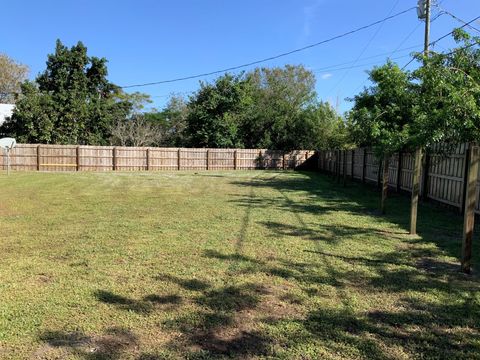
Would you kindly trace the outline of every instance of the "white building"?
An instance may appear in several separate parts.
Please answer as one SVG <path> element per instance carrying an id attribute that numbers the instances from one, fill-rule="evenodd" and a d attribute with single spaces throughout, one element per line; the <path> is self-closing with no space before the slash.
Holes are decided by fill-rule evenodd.
<path id="1" fill-rule="evenodd" d="M 15 106 L 16 105 L 10 104 L 0 104 L 0 125 L 2 125 L 5 120 L 10 117 L 12 116 L 13 110 Z"/>

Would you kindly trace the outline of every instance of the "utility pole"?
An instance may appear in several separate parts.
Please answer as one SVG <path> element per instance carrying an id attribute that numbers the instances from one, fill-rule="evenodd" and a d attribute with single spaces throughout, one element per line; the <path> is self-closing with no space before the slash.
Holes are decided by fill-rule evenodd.
<path id="1" fill-rule="evenodd" d="M 418 202 L 420 189 L 421 173 L 422 152 L 422 148 L 418 147 L 415 152 L 414 159 L 414 163 L 412 187 L 411 205 L 410 228 L 410 234 L 415 235 L 417 231 L 417 222 Z M 428 55 L 430 38 L 430 16 L 431 0 L 418 0 L 418 5 L 417 12 L 419 19 L 425 19 L 424 53 L 425 61 Z"/>
<path id="2" fill-rule="evenodd" d="M 424 56 L 428 56 L 430 37 L 430 16 L 431 10 L 430 12 L 431 4 L 431 0 L 423 0 L 422 3 L 425 3 L 425 28 L 424 49 Z"/>

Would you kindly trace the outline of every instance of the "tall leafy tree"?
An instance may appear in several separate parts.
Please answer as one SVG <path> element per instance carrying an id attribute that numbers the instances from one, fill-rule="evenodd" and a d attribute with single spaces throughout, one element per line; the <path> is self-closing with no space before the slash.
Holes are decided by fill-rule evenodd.
<path id="1" fill-rule="evenodd" d="M 5 54 L 0 54 L 0 103 L 14 104 L 16 101 L 21 91 L 20 85 L 26 80 L 29 70 L 27 66 L 19 63 L 14 60 Z"/>
<path id="2" fill-rule="evenodd" d="M 447 144 L 455 144 L 465 142 L 478 141 L 480 137 L 480 37 L 472 37 L 462 30 L 456 30 L 453 38 L 457 41 L 458 47 L 447 53 L 431 53 L 428 57 L 423 59 L 424 66 L 415 71 L 414 76 L 417 83 L 418 105 L 415 112 L 414 135 L 414 141 L 423 146 L 428 146 L 440 143 Z"/>
<path id="3" fill-rule="evenodd" d="M 389 158 L 396 152 L 406 147 L 410 143 L 411 126 L 413 119 L 414 104 L 415 98 L 410 74 L 402 70 L 395 64 L 389 61 L 385 65 L 376 67 L 368 74 L 373 85 L 354 97 L 354 105 L 349 115 L 351 133 L 356 143 L 361 146 L 372 146 L 378 158 L 383 158 L 383 185 L 381 211 L 385 212 L 385 201 L 387 193 Z"/>
<path id="4" fill-rule="evenodd" d="M 300 126 L 300 122 L 308 118 L 303 116 L 308 107 L 314 104 L 316 99 L 314 74 L 302 66 L 288 65 L 282 68 L 259 68 L 247 74 L 246 76 L 253 89 L 251 106 L 242 126 L 242 133 L 246 147 L 258 147 L 282 149 L 292 149 L 298 147 L 298 138 L 293 135 Z"/>
<path id="5" fill-rule="evenodd" d="M 343 119 L 329 103 L 319 101 L 312 104 L 302 111 L 296 118 L 292 126 L 292 130 L 290 133 L 292 147 L 298 149 L 334 149 L 342 148 L 348 145 L 346 137 L 347 133 L 345 123 Z"/>
<path id="6" fill-rule="evenodd" d="M 37 77 L 35 83 L 26 82 L 22 86 L 22 95 L 17 104 L 16 108 L 10 121 L 3 126 L 2 132 L 16 137 L 23 142 L 36 142 L 70 144 L 108 144 L 111 127 L 117 119 L 127 117 L 132 107 L 132 103 L 122 95 L 121 89 L 108 81 L 107 76 L 106 58 L 91 57 L 87 56 L 87 48 L 80 42 L 70 48 L 63 45 L 60 40 L 57 40 L 55 52 L 49 55 L 46 65 L 46 70 Z"/>
<path id="7" fill-rule="evenodd" d="M 472 37 L 462 30 L 457 30 L 453 33 L 459 47 L 447 53 L 432 53 L 424 59 L 424 66 L 414 73 L 416 79 L 420 85 L 418 93 L 419 105 L 416 109 L 415 134 L 415 141 L 421 146 L 426 147 L 441 143 L 443 152 L 450 152 L 457 143 L 469 143 L 478 144 L 480 137 L 480 37 Z M 468 171 L 466 185 L 464 233 L 462 244 L 462 271 L 469 273 L 472 250 L 473 229 L 475 214 L 476 191 L 478 176 L 476 169 L 479 159 L 471 146 L 468 157 L 470 164 L 466 164 Z M 412 222 L 416 223 L 416 212 L 412 212 Z"/>
<path id="8" fill-rule="evenodd" d="M 186 134 L 187 120 L 189 112 L 189 108 L 185 99 L 178 95 L 172 95 L 164 109 L 160 111 L 151 111 L 144 114 L 145 119 L 153 125 L 159 127 L 164 135 L 161 142 L 157 145 L 166 146 L 186 146 L 187 142 Z"/>
<path id="9" fill-rule="evenodd" d="M 282 68 L 259 68 L 247 73 L 236 76 L 227 75 L 220 77 L 212 84 L 202 83 L 199 91 L 191 97 L 187 105 L 188 111 L 185 133 L 190 141 L 186 144 L 192 146 L 217 146 L 282 149 L 284 150 L 304 148 L 323 148 L 343 143 L 345 131 L 344 121 L 330 105 L 317 100 L 314 88 L 315 80 L 313 73 L 302 66 L 288 65 Z"/>
<path id="10" fill-rule="evenodd" d="M 248 82 L 244 79 L 242 75 L 236 76 L 226 74 L 216 79 L 214 83 L 208 83 L 202 82 L 197 93 L 192 96 L 188 105 L 189 109 L 187 119 L 186 136 L 187 134 L 189 146 L 208 147 L 243 147 L 243 143 L 239 133 L 239 128 L 245 113 L 244 109 L 248 106 L 249 101 L 248 90 Z"/>

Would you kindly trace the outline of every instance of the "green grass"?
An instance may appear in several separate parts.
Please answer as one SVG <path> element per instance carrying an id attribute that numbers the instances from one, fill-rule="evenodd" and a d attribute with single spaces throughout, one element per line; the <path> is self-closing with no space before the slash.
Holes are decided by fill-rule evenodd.
<path id="1" fill-rule="evenodd" d="M 462 216 L 430 204 L 419 207 L 419 237 L 408 236 L 408 197 L 394 196 L 389 200 L 387 216 L 378 216 L 378 192 L 359 184 L 337 185 L 332 179 L 314 172 L 231 172 L 123 173 L 14 173 L 9 177 L 0 173 L 0 359 L 191 359 L 232 358 L 328 359 L 480 358 L 480 280 L 476 275 L 466 276 L 459 273 L 458 257 L 461 245 Z M 474 267 L 480 263 L 480 249 L 476 241 Z"/>

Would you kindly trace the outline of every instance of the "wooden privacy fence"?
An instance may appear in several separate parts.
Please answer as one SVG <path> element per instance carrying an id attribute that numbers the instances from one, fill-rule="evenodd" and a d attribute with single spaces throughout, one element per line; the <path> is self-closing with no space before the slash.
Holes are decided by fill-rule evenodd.
<path id="1" fill-rule="evenodd" d="M 259 169 L 293 169 L 302 164 L 315 153 L 310 150 L 295 150 L 287 152 L 263 149 L 224 149 L 188 148 L 129 147 L 93 146 L 27 144 L 18 144 L 16 148 L 11 151 L 11 170 L 50 171 L 102 171 L 117 170 L 121 171 L 184 170 L 236 170 Z M 7 162 L 6 156 L 2 153 L 0 157 L 0 162 L 5 170 Z"/>
<path id="2" fill-rule="evenodd" d="M 447 155 L 432 151 L 427 151 L 423 160 L 420 194 L 424 199 L 431 199 L 459 208 L 461 212 L 464 207 L 468 158 L 468 144 L 461 144 Z M 369 183 L 380 185 L 381 181 L 381 160 L 376 158 L 372 150 L 367 148 L 359 148 L 352 150 L 330 150 L 318 152 L 318 169 L 343 176 L 344 172 L 347 177 Z M 414 153 L 400 153 L 393 155 L 389 162 L 389 187 L 399 190 L 411 191 L 412 187 L 414 158 Z M 476 213 L 480 213 L 479 199 L 480 183 L 477 183 L 476 194 Z"/>

